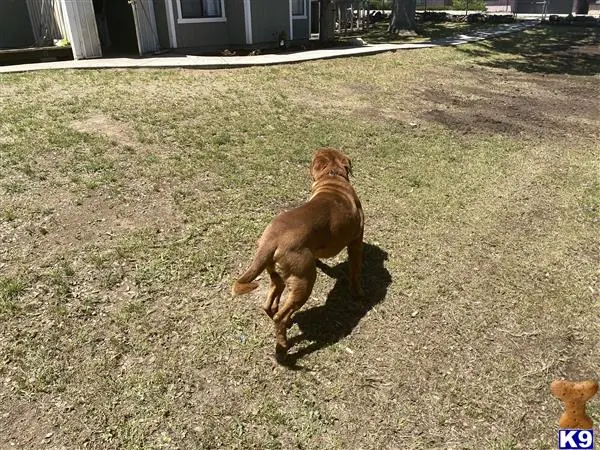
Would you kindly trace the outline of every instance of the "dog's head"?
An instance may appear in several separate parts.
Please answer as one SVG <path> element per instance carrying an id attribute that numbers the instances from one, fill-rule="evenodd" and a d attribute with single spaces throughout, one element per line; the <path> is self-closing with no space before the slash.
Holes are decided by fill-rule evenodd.
<path id="1" fill-rule="evenodd" d="M 350 158 L 339 151 L 331 148 L 322 148 L 317 150 L 313 156 L 312 162 L 310 166 L 310 173 L 313 180 L 316 181 L 325 176 L 332 175 L 337 175 L 349 180 L 350 175 L 352 175 L 352 167 Z"/>

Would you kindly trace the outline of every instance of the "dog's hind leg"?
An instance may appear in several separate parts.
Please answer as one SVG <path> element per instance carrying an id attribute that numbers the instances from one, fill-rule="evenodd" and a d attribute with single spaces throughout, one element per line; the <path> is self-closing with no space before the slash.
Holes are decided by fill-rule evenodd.
<path id="1" fill-rule="evenodd" d="M 268 266 L 267 269 L 271 279 L 270 289 L 266 299 L 262 306 L 262 308 L 271 319 L 277 313 L 281 296 L 285 288 L 285 284 L 283 280 L 280 275 L 276 272 L 273 266 Z"/>
<path id="2" fill-rule="evenodd" d="M 291 316 L 305 304 L 309 297 L 312 291 L 316 277 L 316 269 L 312 254 L 301 255 L 300 261 L 296 260 L 294 267 L 294 273 L 288 276 L 286 280 L 286 284 L 289 291 L 284 303 L 273 317 L 275 323 L 276 341 L 276 358 L 280 360 L 284 359 L 288 350 L 287 329 L 291 321 Z"/>

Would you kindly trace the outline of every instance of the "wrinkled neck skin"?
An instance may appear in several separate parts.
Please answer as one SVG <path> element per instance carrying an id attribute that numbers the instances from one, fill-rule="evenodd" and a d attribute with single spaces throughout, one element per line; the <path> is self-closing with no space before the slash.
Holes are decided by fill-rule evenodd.
<path id="1" fill-rule="evenodd" d="M 353 194 L 353 189 L 350 184 L 347 176 L 337 173 L 333 171 L 326 171 L 317 179 L 312 183 L 311 190 L 311 194 L 309 200 L 322 193 L 329 193 L 339 195 L 343 192 L 351 191 Z"/>

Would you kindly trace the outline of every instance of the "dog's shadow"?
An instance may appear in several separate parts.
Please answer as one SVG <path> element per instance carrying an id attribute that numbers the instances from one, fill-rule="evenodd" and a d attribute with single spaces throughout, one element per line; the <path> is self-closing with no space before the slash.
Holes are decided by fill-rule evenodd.
<path id="1" fill-rule="evenodd" d="M 292 320 L 299 328 L 301 333 L 290 338 L 289 342 L 294 347 L 299 347 L 295 352 L 293 347 L 286 359 L 285 364 L 293 367 L 300 358 L 336 343 L 350 334 L 360 321 L 374 306 L 383 301 L 392 280 L 391 276 L 384 264 L 388 257 L 388 253 L 374 245 L 364 243 L 363 250 L 363 268 L 362 281 L 365 294 L 363 298 L 354 298 L 350 292 L 348 276 L 348 263 L 346 262 L 330 267 L 321 261 L 317 261 L 317 267 L 324 273 L 332 278 L 336 279 L 336 283 L 328 295 L 324 305 L 297 312 Z M 306 341 L 311 342 L 307 345 L 303 345 Z"/>

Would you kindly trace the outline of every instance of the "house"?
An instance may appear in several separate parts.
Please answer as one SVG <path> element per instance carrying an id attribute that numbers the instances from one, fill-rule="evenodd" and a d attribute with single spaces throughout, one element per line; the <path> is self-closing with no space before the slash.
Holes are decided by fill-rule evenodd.
<path id="1" fill-rule="evenodd" d="M 574 8 L 574 0 L 513 0 L 511 6 L 512 12 L 518 14 L 568 14 L 573 12 Z"/>
<path id="2" fill-rule="evenodd" d="M 486 0 L 486 4 L 488 12 L 501 12 L 517 14 L 537 14 L 541 15 L 562 14 L 569 14 L 573 13 L 580 14 L 587 14 L 595 9 L 596 5 L 600 4 L 600 0 L 587 0 L 588 8 L 584 8 L 589 12 L 580 12 L 576 0 Z"/>
<path id="3" fill-rule="evenodd" d="M 16 43 L 24 47 L 40 41 L 51 41 L 62 38 L 69 39 L 75 59 L 100 57 L 104 55 L 147 54 L 163 49 L 184 49 L 188 51 L 209 51 L 240 48 L 249 48 L 278 45 L 282 41 L 304 41 L 310 39 L 311 11 L 311 0 L 0 0 L 0 48 L 15 47 Z"/>

